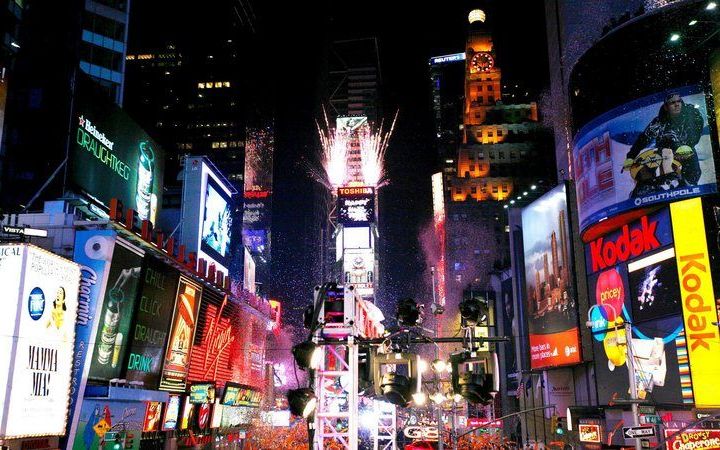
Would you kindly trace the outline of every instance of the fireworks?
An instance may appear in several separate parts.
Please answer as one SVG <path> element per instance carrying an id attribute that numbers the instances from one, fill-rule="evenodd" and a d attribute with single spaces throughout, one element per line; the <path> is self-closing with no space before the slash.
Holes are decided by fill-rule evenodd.
<path id="1" fill-rule="evenodd" d="M 374 129 L 365 117 L 359 117 L 339 118 L 335 128 L 330 128 L 326 114 L 324 126 L 317 125 L 322 149 L 321 154 L 322 173 L 312 169 L 314 177 L 334 192 L 339 187 L 354 184 L 376 187 L 382 186 L 386 182 L 384 167 L 384 157 L 397 117 L 397 113 L 389 129 L 385 132 L 382 122 L 379 129 Z"/>

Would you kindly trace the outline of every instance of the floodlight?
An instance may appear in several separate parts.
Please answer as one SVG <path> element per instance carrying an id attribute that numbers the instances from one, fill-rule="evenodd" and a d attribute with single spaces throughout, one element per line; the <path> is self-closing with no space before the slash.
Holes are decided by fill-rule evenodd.
<path id="1" fill-rule="evenodd" d="M 311 341 L 306 341 L 293 346 L 292 353 L 296 362 L 302 370 L 311 369 L 313 370 L 318 368 L 320 364 L 322 356 L 322 348 Z"/>
<path id="2" fill-rule="evenodd" d="M 310 417 L 315 411 L 317 404 L 317 399 L 314 392 L 311 388 L 301 388 L 299 389 L 295 389 L 288 391 L 287 396 L 290 411 L 292 414 L 306 418 Z"/>

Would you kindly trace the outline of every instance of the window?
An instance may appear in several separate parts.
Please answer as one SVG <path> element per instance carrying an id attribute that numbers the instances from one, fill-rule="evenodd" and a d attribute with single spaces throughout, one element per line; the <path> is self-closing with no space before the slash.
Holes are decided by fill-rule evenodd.
<path id="1" fill-rule="evenodd" d="M 497 131 L 497 135 L 498 137 L 502 137 L 503 135 L 503 131 L 502 129 L 498 129 Z"/>
<path id="2" fill-rule="evenodd" d="M 494 184 L 492 187 L 492 192 L 494 193 L 498 193 L 498 185 Z"/>
<path id="3" fill-rule="evenodd" d="M 483 87 L 482 85 L 478 85 L 477 90 L 479 92 L 480 92 L 484 89 L 482 89 Z"/>
<path id="4" fill-rule="evenodd" d="M 494 103 L 495 101 L 495 99 L 493 95 L 489 95 L 491 96 L 488 96 L 488 102 L 490 103 Z"/>
<path id="5" fill-rule="evenodd" d="M 460 188 L 456 188 L 456 194 L 462 194 L 462 189 Z"/>
<path id="6" fill-rule="evenodd" d="M 469 166 L 469 170 L 471 171 L 475 171 L 475 166 L 476 165 L 472 164 L 470 165 Z"/>
<path id="7" fill-rule="evenodd" d="M 489 131 L 488 133 L 488 137 L 494 137 L 494 135 L 493 131 Z"/>
<path id="8" fill-rule="evenodd" d="M 507 193 L 508 191 L 508 186 L 507 184 L 503 184 L 502 187 L 502 191 L 503 193 Z"/>
<path id="9" fill-rule="evenodd" d="M 468 155 L 468 159 L 471 161 L 475 160 L 474 159 L 474 155 L 473 153 L 469 153 Z"/>
<path id="10" fill-rule="evenodd" d="M 499 160 L 500 159 L 504 159 L 505 158 L 504 153 L 503 151 L 500 151 L 498 155 Z"/>
<path id="11" fill-rule="evenodd" d="M 472 188 L 471 186 L 471 194 L 477 194 L 477 189 L 474 185 Z"/>
<path id="12" fill-rule="evenodd" d="M 484 99 L 482 96 L 478 96 L 476 101 L 479 103 L 483 103 Z"/>
<path id="13" fill-rule="evenodd" d="M 487 90 L 489 91 L 493 91 L 493 85 L 488 85 Z"/>
<path id="14" fill-rule="evenodd" d="M 516 158 L 517 155 L 516 152 L 512 151 L 510 153 L 510 158 L 512 159 Z"/>

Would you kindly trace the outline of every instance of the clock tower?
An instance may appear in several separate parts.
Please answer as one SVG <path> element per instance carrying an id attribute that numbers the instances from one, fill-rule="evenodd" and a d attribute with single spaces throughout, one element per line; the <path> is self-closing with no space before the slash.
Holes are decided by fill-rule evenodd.
<path id="1" fill-rule="evenodd" d="M 474 10 L 470 17 L 470 30 L 466 45 L 465 104 L 463 121 L 466 126 L 475 125 L 482 125 L 485 121 L 488 108 L 495 106 L 496 101 L 501 100 L 501 71 L 496 66 L 492 37 L 485 25 L 485 14 L 479 10 Z"/>

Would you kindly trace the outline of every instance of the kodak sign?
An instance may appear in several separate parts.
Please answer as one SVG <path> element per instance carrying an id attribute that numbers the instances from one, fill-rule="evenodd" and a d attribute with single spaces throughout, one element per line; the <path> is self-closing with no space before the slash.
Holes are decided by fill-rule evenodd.
<path id="1" fill-rule="evenodd" d="M 682 305 L 690 368 L 696 407 L 714 407 L 720 405 L 720 392 L 717 388 L 717 383 L 720 378 L 720 365 L 717 360 L 720 355 L 720 337 L 718 333 L 717 314 L 710 270 L 701 199 L 697 198 L 671 204 L 670 208 L 673 226 L 678 273 L 682 300 Z"/>
<path id="2" fill-rule="evenodd" d="M 661 245 L 656 236 L 658 223 L 654 221 L 650 221 L 647 216 L 642 216 L 638 227 L 631 229 L 629 225 L 624 225 L 618 236 L 613 239 L 602 237 L 590 243 L 590 250 L 591 272 L 605 269 L 659 247 Z"/>

